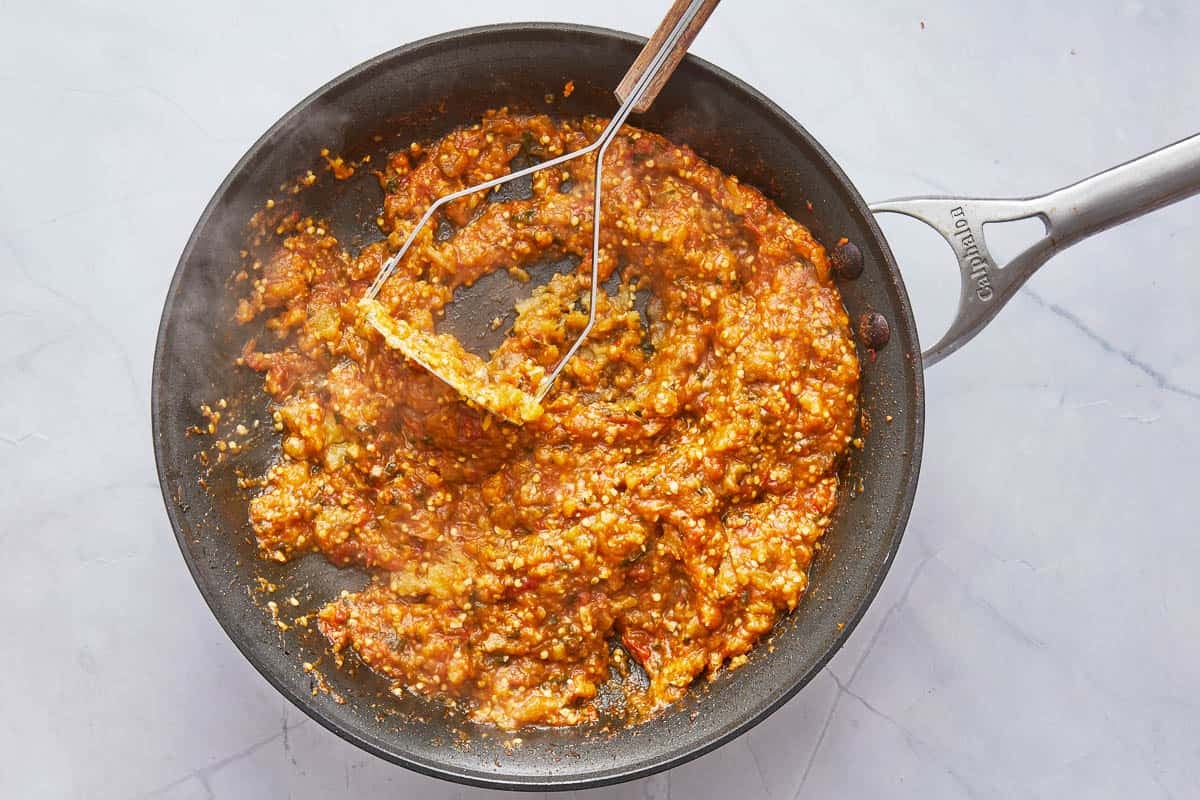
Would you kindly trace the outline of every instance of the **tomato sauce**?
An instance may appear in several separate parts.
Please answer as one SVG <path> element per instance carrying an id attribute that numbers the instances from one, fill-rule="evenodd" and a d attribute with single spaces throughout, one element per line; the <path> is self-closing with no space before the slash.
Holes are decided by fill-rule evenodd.
<path id="1" fill-rule="evenodd" d="M 336 564 L 367 569 L 375 578 L 365 590 L 331 598 L 319 615 L 320 628 L 338 653 L 352 653 L 403 691 L 438 698 L 477 721 L 511 729 L 527 725 L 573 725 L 597 718 L 597 688 L 630 658 L 646 670 L 649 686 L 628 691 L 627 706 L 634 719 L 677 701 L 697 678 L 738 662 L 804 594 L 811 560 L 837 501 L 839 460 L 854 436 L 860 364 L 824 249 L 809 232 L 757 191 L 656 134 L 625 126 L 614 140 L 604 164 L 600 278 L 596 326 L 537 411 L 515 424 L 475 406 L 385 342 L 358 307 L 367 286 L 428 206 L 442 195 L 508 172 L 516 157 L 545 160 L 593 142 L 606 120 L 520 116 L 500 110 L 437 141 L 393 153 L 378 176 L 386 197 L 379 217 L 387 238 L 352 255 L 316 220 L 297 220 L 283 227 L 277 252 L 263 266 L 237 313 L 242 322 L 264 317 L 271 333 L 247 344 L 244 359 L 276 402 L 282 448 L 249 512 L 264 557 L 282 560 L 316 550 Z M 593 155 L 535 174 L 523 191 L 457 200 L 426 228 L 377 299 L 388 315 L 429 336 L 455 289 L 495 270 L 521 271 L 541 258 L 576 255 L 580 269 L 557 276 L 520 304 L 512 331 L 492 355 L 488 368 L 531 383 L 553 366 L 586 323 L 590 272 Z M 644 317 L 634 305 L 639 291 L 652 294 Z"/>

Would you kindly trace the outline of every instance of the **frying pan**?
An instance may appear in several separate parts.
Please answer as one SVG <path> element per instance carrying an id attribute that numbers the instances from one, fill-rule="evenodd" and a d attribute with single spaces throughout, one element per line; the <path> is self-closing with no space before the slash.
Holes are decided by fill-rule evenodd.
<path id="1" fill-rule="evenodd" d="M 205 600 L 234 643 L 272 685 L 320 724 L 368 752 L 426 774 L 479 786 L 527 790 L 576 789 L 628 780 L 676 766 L 731 740 L 770 714 L 811 680 L 848 637 L 874 597 L 900 544 L 917 485 L 924 423 L 923 361 L 901 273 L 868 206 L 830 155 L 790 116 L 748 85 L 705 61 L 688 56 L 638 125 L 690 146 L 721 169 L 759 188 L 831 248 L 843 237 L 860 247 L 865 267 L 861 276 L 839 286 L 852 321 L 867 313 L 881 314 L 890 325 L 890 341 L 878 351 L 862 350 L 863 447 L 847 457 L 843 495 L 812 571 L 808 594 L 741 668 L 696 685 L 684 700 L 644 724 L 522 731 L 519 746 L 496 730 L 475 726 L 433 702 L 388 694 L 386 683 L 364 667 L 335 668 L 316 628 L 294 623 L 343 589 L 366 585 L 365 574 L 334 568 L 318 555 L 280 564 L 259 558 L 246 515 L 250 490 L 239 487 L 238 474 L 260 475 L 278 452 L 268 424 L 256 429 L 239 452 L 202 466 L 212 439 L 185 433 L 203 420 L 198 406 L 224 399 L 226 422 L 271 418 L 258 375 L 233 366 L 246 335 L 231 321 L 238 292 L 228 283 L 246 243 L 246 220 L 284 184 L 309 169 L 322 175 L 321 147 L 354 158 L 441 135 L 497 106 L 567 115 L 612 114 L 617 104 L 611 93 L 645 40 L 609 30 L 562 24 L 512 24 L 454 31 L 401 47 L 354 68 L 315 92 L 271 127 L 230 172 L 203 213 L 181 257 L 166 299 L 157 341 L 152 380 L 153 437 L 161 489 L 184 558 Z M 1048 256 L 1085 236 L 1200 189 L 1200 138 L 1195 137 L 1056 193 L 1017 202 L 931 198 L 882 203 L 876 208 L 929 221 L 954 245 L 962 276 L 960 314 L 924 363 L 946 356 L 978 331 Z M 353 248 L 380 236 L 373 222 L 382 197 L 374 178 L 362 170 L 349 181 L 322 180 L 292 199 L 306 212 L 328 219 L 338 238 Z M 989 258 L 983 238 L 982 223 L 1033 216 L 1043 220 L 1048 235 L 1004 268 Z M 546 103 L 571 79 L 575 92 Z M 260 609 L 271 601 L 281 619 Z M 279 588 L 264 594 L 260 578 Z"/>

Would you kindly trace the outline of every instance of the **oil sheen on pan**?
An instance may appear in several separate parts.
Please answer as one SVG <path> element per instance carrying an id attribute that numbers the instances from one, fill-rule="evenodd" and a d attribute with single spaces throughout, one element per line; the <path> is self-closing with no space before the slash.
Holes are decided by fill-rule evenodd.
<path id="1" fill-rule="evenodd" d="M 860 368 L 847 319 L 823 246 L 761 194 L 660 136 L 624 127 L 604 160 L 601 292 L 595 328 L 548 396 L 517 425 L 475 406 L 382 339 L 358 304 L 387 255 L 437 197 L 509 171 L 514 157 L 547 158 L 579 148 L 598 136 L 605 120 L 516 116 L 500 110 L 437 141 L 396 152 L 377 169 L 386 196 L 379 221 L 388 238 L 351 254 L 317 219 L 289 217 L 270 229 L 278 244 L 249 283 L 237 320 L 265 322 L 264 334 L 246 340 L 241 367 L 257 370 L 276 405 L 281 454 L 261 480 L 249 512 L 263 557 L 284 560 L 315 550 L 337 565 L 364 567 L 374 578 L 365 590 L 328 598 L 318 623 L 336 653 L 354 656 L 393 682 L 393 690 L 438 698 L 477 722 L 513 729 L 529 725 L 570 726 L 597 718 L 598 688 L 615 673 L 643 670 L 649 681 L 625 692 L 622 712 L 634 722 L 681 698 L 696 678 L 736 666 L 807 589 L 807 571 L 838 499 L 838 464 L 853 440 Z M 379 295 L 380 310 L 428 338 L 455 289 L 500 269 L 518 275 L 535 262 L 572 255 L 585 260 L 575 272 L 557 275 L 519 304 L 511 331 L 483 366 L 499 382 L 528 393 L 577 336 L 587 319 L 594 157 L 535 174 L 526 192 L 460 199 L 424 233 Z M 644 316 L 633 301 L 647 291 L 652 299 Z"/>

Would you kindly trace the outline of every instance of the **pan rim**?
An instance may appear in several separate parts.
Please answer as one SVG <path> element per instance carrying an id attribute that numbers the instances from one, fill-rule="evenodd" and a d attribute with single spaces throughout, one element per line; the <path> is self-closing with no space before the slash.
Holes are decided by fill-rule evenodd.
<path id="1" fill-rule="evenodd" d="M 692 53 L 685 58 L 712 76 L 740 90 L 789 127 L 817 153 L 826 168 L 850 196 L 852 209 L 861 218 L 883 254 L 886 269 L 880 278 L 893 282 L 900 318 L 893 322 L 911 336 L 914 350 L 909 360 L 912 385 L 896 389 L 913 392 L 913 422 L 905 483 L 891 510 L 891 533 L 888 548 L 853 615 L 848 618 L 831 646 L 802 676 L 759 700 L 743 718 L 720 734 L 647 764 L 563 775 L 507 775 L 460 768 L 380 746 L 345 727 L 311 703 L 306 695 L 292 691 L 254 654 L 248 637 L 219 612 L 216 591 L 209 585 L 188 549 L 181 510 L 170 496 L 162 420 L 158 412 L 167 375 L 165 356 L 169 324 L 178 302 L 184 269 L 198 244 L 200 235 L 233 182 L 277 133 L 331 91 L 392 60 L 431 46 L 463 42 L 484 34 L 542 32 L 590 35 L 628 44 L 643 45 L 645 37 L 602 27 L 560 22 L 510 22 L 455 29 L 404 44 L 351 67 L 310 93 L 273 123 L 243 154 L 214 192 L 197 221 L 180 256 L 167 291 L 157 333 L 151 377 L 151 425 L 157 476 L 167 515 L 188 571 L 218 624 L 239 651 L 268 683 L 310 718 L 340 738 L 377 757 L 431 777 L 482 788 L 527 791 L 575 790 L 605 786 L 642 778 L 685 764 L 738 738 L 779 709 L 813 679 L 846 642 L 874 600 L 892 565 L 909 519 L 919 479 L 925 417 L 923 369 L 911 303 L 891 249 L 858 190 L 825 148 L 785 110 L 745 81 Z"/>

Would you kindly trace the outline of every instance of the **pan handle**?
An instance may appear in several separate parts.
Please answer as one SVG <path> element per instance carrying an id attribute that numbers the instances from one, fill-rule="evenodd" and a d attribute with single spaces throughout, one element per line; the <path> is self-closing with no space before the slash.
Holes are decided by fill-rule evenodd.
<path id="1" fill-rule="evenodd" d="M 961 279 L 960 301 L 954 320 L 942 338 L 922 355 L 926 367 L 938 362 L 972 339 L 1000 310 L 1037 269 L 1058 252 L 1094 234 L 1200 192 L 1200 133 L 1058 190 L 1026 199 L 993 199 L 950 197 L 917 197 L 892 200 L 870 205 L 873 213 L 899 213 L 921 221 L 935 229 L 950 243 L 958 261 Z M 1038 217 L 1044 225 L 1046 234 L 1004 265 L 997 264 L 986 248 L 984 225 Z"/>

